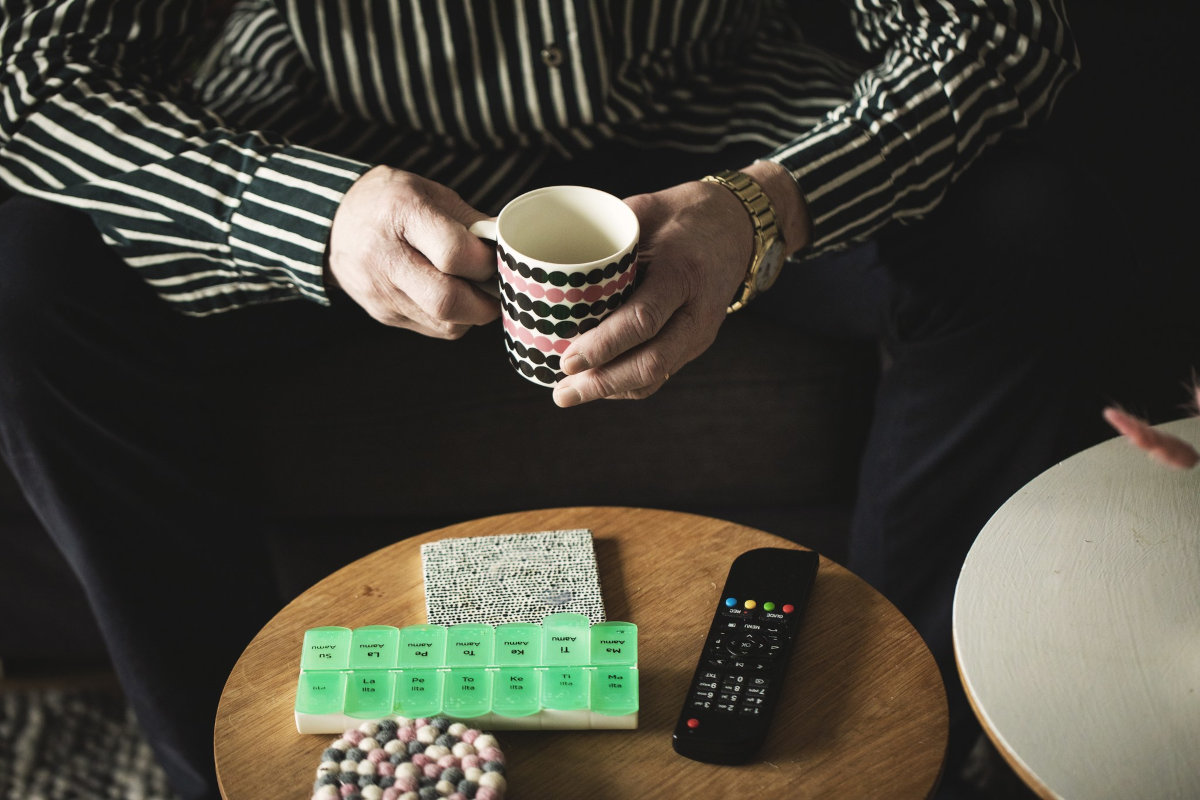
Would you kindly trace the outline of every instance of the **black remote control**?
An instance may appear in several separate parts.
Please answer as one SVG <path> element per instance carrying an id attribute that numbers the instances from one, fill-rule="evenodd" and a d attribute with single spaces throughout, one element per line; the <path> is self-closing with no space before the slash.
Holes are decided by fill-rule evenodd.
<path id="1" fill-rule="evenodd" d="M 819 563 L 819 555 L 812 551 L 760 547 L 737 556 L 731 567 L 672 737 L 674 748 L 679 754 L 698 761 L 722 764 L 738 764 L 748 762 L 762 745 L 783 686 L 787 663 Z"/>

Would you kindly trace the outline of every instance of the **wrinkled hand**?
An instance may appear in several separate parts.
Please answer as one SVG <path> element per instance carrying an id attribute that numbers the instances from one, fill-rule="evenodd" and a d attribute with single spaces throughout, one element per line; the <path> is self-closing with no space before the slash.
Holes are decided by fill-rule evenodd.
<path id="1" fill-rule="evenodd" d="M 431 337 L 453 339 L 461 337 L 471 326 L 486 324 L 499 316 L 499 302 L 473 283 L 495 276 L 495 251 L 466 230 L 469 225 L 487 216 L 469 206 L 451 189 L 413 174 L 379 165 L 359 178 L 345 195 L 333 219 L 327 254 L 327 280 L 337 284 L 375 319 L 387 325 L 410 329 Z"/>
<path id="2" fill-rule="evenodd" d="M 627 301 L 595 328 L 578 337 L 563 355 L 563 369 L 569 376 L 556 386 L 553 397 L 558 406 L 570 406 L 600 398 L 639 399 L 655 393 L 675 371 L 710 347 L 725 316 L 727 306 L 744 277 L 753 242 L 753 229 L 748 215 L 738 199 L 722 186 L 697 181 L 683 184 L 658 192 L 630 197 L 626 201 L 638 217 L 640 226 L 639 269 L 645 271 L 641 283 Z"/>

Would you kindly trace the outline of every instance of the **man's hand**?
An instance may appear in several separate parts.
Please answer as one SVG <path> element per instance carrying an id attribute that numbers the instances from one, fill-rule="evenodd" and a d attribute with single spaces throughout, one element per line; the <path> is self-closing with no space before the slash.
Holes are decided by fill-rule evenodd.
<path id="1" fill-rule="evenodd" d="M 554 402 L 560 406 L 571 406 L 601 398 L 636 399 L 652 395 L 673 374 L 709 347 L 726 315 L 726 309 L 745 276 L 753 245 L 754 232 L 748 212 L 734 194 L 718 184 L 694 181 L 654 193 L 635 196 L 626 200 L 638 217 L 641 228 L 638 269 L 644 270 L 644 279 L 630 298 L 594 329 L 577 338 L 563 356 L 563 370 L 569 375 L 554 388 Z M 781 166 L 760 162 L 744 170 L 762 184 L 776 208 L 790 252 L 807 244 L 809 225 L 800 189 Z"/>
<path id="2" fill-rule="evenodd" d="M 495 251 L 467 231 L 469 225 L 487 216 L 469 206 L 451 189 L 415 175 L 379 165 L 361 176 L 345 195 L 334 217 L 328 246 L 327 275 L 375 319 L 388 325 L 410 329 L 435 338 L 458 339 L 472 326 L 488 323 L 499 316 L 499 302 L 472 283 L 485 280 L 495 275 Z"/>

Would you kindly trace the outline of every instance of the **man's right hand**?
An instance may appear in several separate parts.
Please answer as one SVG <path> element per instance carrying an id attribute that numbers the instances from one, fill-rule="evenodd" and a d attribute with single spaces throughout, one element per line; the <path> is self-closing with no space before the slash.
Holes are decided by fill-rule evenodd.
<path id="1" fill-rule="evenodd" d="M 468 226 L 487 216 L 471 207 L 451 189 L 408 172 L 378 165 L 360 177 L 345 195 L 335 215 L 328 243 L 326 281 L 341 288 L 376 320 L 388 325 L 410 329 L 434 338 L 459 339 L 471 326 L 485 324 L 499 317 L 499 302 L 473 283 L 495 277 L 495 250 L 467 231 Z"/>

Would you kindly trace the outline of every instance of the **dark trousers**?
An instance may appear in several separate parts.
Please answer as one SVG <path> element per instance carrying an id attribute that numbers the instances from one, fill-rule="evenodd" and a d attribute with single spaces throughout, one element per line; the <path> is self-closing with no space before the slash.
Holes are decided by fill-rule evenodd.
<path id="1" fill-rule="evenodd" d="M 353 340 L 375 325 L 343 301 L 329 311 L 303 302 L 249 309 L 204 320 L 180 318 L 108 252 L 85 216 L 44 202 L 18 197 L 0 208 L 0 444 L 28 499 L 85 587 L 125 690 L 174 785 L 185 799 L 217 797 L 212 767 L 212 724 L 220 688 L 240 650 L 281 603 L 270 580 L 264 537 L 270 527 L 254 510 L 252 477 L 243 473 L 238 459 L 237 410 L 255 383 L 227 381 L 228 366 L 303 348 L 307 341 Z M 932 218 L 911 227 L 897 227 L 863 248 L 787 270 L 779 286 L 752 306 L 753 313 L 777 315 L 799 328 L 879 338 L 884 365 L 853 526 L 850 566 L 879 587 L 912 619 L 938 657 L 949 688 L 954 729 L 952 761 L 970 738 L 972 720 L 957 684 L 949 636 L 950 603 L 959 565 L 983 522 L 1014 490 L 1057 459 L 1101 435 L 1098 424 L 1106 343 L 1124 300 L 1105 277 L 1129 266 L 1130 252 L 1112 238 L 1112 216 L 1084 181 L 1037 157 L 1020 152 L 998 155 L 970 173 Z M 600 159 L 592 171 L 544 173 L 533 182 L 589 182 L 623 193 L 644 187 L 621 185 L 612 159 Z M 650 175 L 660 185 L 745 161 L 738 153 L 712 163 L 680 162 L 674 176 L 632 164 L 626 176 Z"/>

